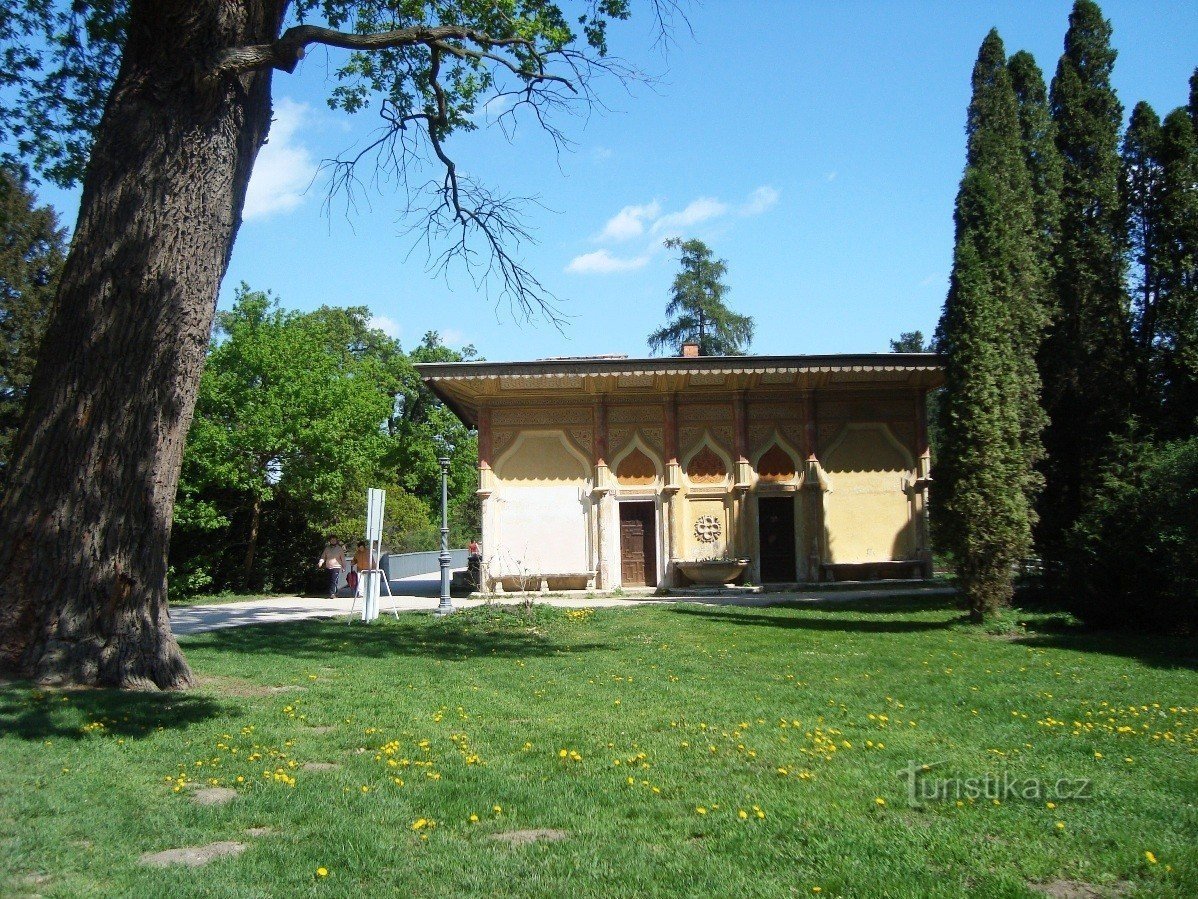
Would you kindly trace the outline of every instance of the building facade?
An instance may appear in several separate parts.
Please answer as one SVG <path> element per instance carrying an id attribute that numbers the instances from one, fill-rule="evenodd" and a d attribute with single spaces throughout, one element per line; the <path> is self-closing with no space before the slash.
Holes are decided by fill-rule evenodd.
<path id="1" fill-rule="evenodd" d="M 454 363 L 417 365 L 422 380 L 468 425 L 478 429 L 485 590 L 679 586 L 687 583 L 702 560 L 748 560 L 741 580 L 754 584 L 930 576 L 927 505 L 930 457 L 927 439 L 926 394 L 944 381 L 940 359 L 930 354 L 565 359 L 515 363 Z"/>

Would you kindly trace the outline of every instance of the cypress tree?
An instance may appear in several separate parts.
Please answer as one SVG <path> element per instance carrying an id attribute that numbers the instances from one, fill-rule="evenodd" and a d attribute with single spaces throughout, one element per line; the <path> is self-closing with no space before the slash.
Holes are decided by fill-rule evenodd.
<path id="1" fill-rule="evenodd" d="M 1043 487 L 1043 476 L 1039 468 L 1044 456 L 1042 435 L 1047 423 L 1041 397 L 1042 387 L 1037 358 L 1045 330 L 1055 305 L 1048 276 L 1052 269 L 1059 237 L 1062 164 L 1055 144 L 1056 128 L 1051 116 L 1043 75 L 1033 56 L 1026 51 L 1018 51 L 1008 60 L 1008 71 L 1016 98 L 1020 131 L 1020 145 L 1030 185 L 1035 226 L 1035 238 L 1032 245 L 1038 266 L 1037 276 L 1029 285 L 1029 293 L 1014 300 L 1021 343 L 1016 349 L 1014 360 L 1020 367 L 1019 378 L 1021 389 L 1021 437 L 1027 465 L 1027 489 L 1033 526 L 1037 520 L 1034 498 Z"/>
<path id="2" fill-rule="evenodd" d="M 957 198 L 955 213 L 956 240 L 950 288 L 938 329 L 937 345 L 946 358 L 946 382 L 939 410 L 941 445 L 936 477 L 937 524 L 941 544 L 952 553 L 961 586 L 975 620 L 985 619 L 1010 601 L 1013 566 L 1031 547 L 1031 499 L 1037 487 L 1032 465 L 1035 449 L 1027 444 L 1036 413 L 1023 407 L 1036 390 L 1025 382 L 1035 351 L 1035 298 L 1041 295 L 1043 277 L 1031 183 L 1023 153 L 1018 107 L 1001 38 L 993 29 L 982 43 L 974 70 L 967 128 L 967 162 Z"/>
<path id="3" fill-rule="evenodd" d="M 1127 227 L 1126 249 L 1131 293 L 1132 331 L 1136 356 L 1136 408 L 1140 421 L 1154 427 L 1160 412 L 1160 386 L 1157 360 L 1161 241 L 1159 233 L 1161 212 L 1160 205 L 1163 176 L 1161 161 L 1161 129 L 1158 116 L 1148 103 L 1140 102 L 1135 106 L 1123 141 L 1121 195 Z"/>
<path id="4" fill-rule="evenodd" d="M 1008 68 L 1018 104 L 1023 154 L 1029 173 L 1034 199 L 1037 228 L 1041 238 L 1041 250 L 1046 265 L 1051 264 L 1059 236 L 1062 171 L 1061 158 L 1056 146 L 1056 126 L 1052 119 L 1043 75 L 1033 56 L 1028 51 L 1019 51 L 1010 58 Z M 1045 302 L 1051 302 L 1046 294 Z"/>
<path id="5" fill-rule="evenodd" d="M 1162 173 L 1159 206 L 1159 312 L 1158 316 L 1160 373 L 1163 389 L 1161 435 L 1168 439 L 1192 436 L 1198 433 L 1198 244 L 1198 139 L 1194 123 L 1186 109 L 1178 108 L 1166 116 L 1160 135 L 1160 160 Z"/>
<path id="6" fill-rule="evenodd" d="M 1051 423 L 1045 433 L 1047 483 L 1041 498 L 1040 546 L 1049 559 L 1060 559 L 1064 535 L 1088 503 L 1097 472 L 1112 447 L 1112 435 L 1125 431 L 1130 417 L 1133 385 L 1129 303 L 1124 283 L 1126 230 L 1119 196 L 1120 160 L 1118 149 L 1122 109 L 1109 81 L 1116 54 L 1110 46 L 1111 27 L 1092 0 L 1075 0 L 1063 52 L 1051 87 L 1051 106 L 1063 168 L 1060 231 L 1054 276 L 1055 314 L 1040 355 L 1044 403 Z"/>

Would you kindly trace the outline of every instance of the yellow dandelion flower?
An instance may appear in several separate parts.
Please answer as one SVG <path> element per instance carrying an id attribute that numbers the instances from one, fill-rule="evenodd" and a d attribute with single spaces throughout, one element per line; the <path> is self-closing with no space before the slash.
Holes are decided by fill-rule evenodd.
<path id="1" fill-rule="evenodd" d="M 472 813 L 469 817 L 469 821 L 472 823 L 478 823 L 480 819 L 477 814 Z"/>
<path id="2" fill-rule="evenodd" d="M 414 830 L 420 830 L 427 826 L 428 822 L 426 818 L 420 818 L 413 823 L 411 827 Z"/>
<path id="3" fill-rule="evenodd" d="M 325 877 L 329 874 L 327 868 L 321 866 L 316 869 L 316 873 L 318 877 Z"/>
<path id="4" fill-rule="evenodd" d="M 1147 861 L 1151 864 L 1156 864 L 1158 863 L 1157 859 L 1154 854 L 1150 851 L 1145 851 L 1144 855 Z"/>
<path id="5" fill-rule="evenodd" d="M 495 804 L 492 809 L 493 813 L 497 815 L 502 814 L 503 809 L 499 804 Z"/>
<path id="6" fill-rule="evenodd" d="M 706 815 L 708 810 L 704 807 L 698 805 L 695 809 L 696 813 L 700 815 Z"/>
<path id="7" fill-rule="evenodd" d="M 883 807 L 887 804 L 885 799 L 881 797 L 876 797 L 874 801 L 879 807 Z"/>
<path id="8" fill-rule="evenodd" d="M 743 808 L 738 811 L 738 817 L 742 820 L 747 820 L 749 816 L 747 812 Z"/>
<path id="9" fill-rule="evenodd" d="M 1066 824 L 1062 821 L 1057 821 L 1055 825 L 1057 829 L 1064 829 Z"/>
<path id="10" fill-rule="evenodd" d="M 1049 809 L 1055 809 L 1056 807 L 1056 803 L 1050 801 L 1046 803 L 1046 807 Z"/>

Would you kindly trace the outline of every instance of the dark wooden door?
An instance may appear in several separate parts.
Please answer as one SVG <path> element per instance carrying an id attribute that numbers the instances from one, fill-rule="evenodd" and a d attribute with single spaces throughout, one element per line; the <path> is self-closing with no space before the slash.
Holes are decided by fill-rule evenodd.
<path id="1" fill-rule="evenodd" d="M 785 583 L 795 581 L 797 576 L 795 542 L 794 511 L 794 500 L 790 497 L 760 498 L 758 515 L 760 549 L 761 579 L 763 583 Z"/>
<path id="2" fill-rule="evenodd" d="M 623 586 L 656 586 L 655 523 L 655 505 L 651 502 L 619 503 L 621 559 L 621 581 Z"/>

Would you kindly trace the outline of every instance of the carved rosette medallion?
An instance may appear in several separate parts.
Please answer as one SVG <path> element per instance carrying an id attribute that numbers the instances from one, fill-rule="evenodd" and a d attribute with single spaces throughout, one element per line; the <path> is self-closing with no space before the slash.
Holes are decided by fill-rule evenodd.
<path id="1" fill-rule="evenodd" d="M 720 521 L 717 516 L 711 515 L 704 515 L 697 519 L 694 528 L 694 533 L 697 540 L 703 543 L 713 543 L 719 540 L 722 528 Z"/>

